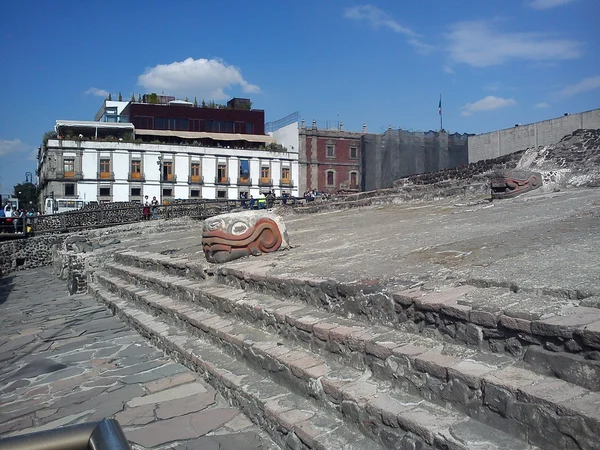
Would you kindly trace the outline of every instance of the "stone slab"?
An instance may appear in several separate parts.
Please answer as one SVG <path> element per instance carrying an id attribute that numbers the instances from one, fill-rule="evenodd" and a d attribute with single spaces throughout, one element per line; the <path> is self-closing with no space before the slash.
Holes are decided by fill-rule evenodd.
<path id="1" fill-rule="evenodd" d="M 105 307 L 88 295 L 74 295 L 55 302 L 64 295 L 64 282 L 56 278 L 46 268 L 14 273 L 10 279 L 0 279 L 0 298 L 6 299 L 0 306 L 3 329 L 1 343 L 7 351 L 3 353 L 10 364 L 0 370 L 0 435 L 23 434 L 86 421 L 94 421 L 109 417 L 116 417 L 129 435 L 144 434 L 147 427 L 154 442 L 162 443 L 167 435 L 188 448 L 204 449 L 208 444 L 224 449 L 241 449 L 245 442 L 253 449 L 272 449 L 274 444 L 236 408 L 232 408 L 207 384 L 198 380 L 197 374 L 167 358 L 140 335 L 129 330 L 114 332 L 125 328 L 122 322 L 108 313 Z M 77 335 L 70 330 L 71 322 L 78 328 L 85 327 L 94 331 L 94 337 Z M 15 287 L 28 286 L 28 296 L 23 296 Z M 79 310 L 83 312 L 85 320 L 72 320 Z M 217 432 L 219 436 L 205 436 L 210 432 Z M 137 406 L 130 408 L 125 405 L 129 402 Z"/>

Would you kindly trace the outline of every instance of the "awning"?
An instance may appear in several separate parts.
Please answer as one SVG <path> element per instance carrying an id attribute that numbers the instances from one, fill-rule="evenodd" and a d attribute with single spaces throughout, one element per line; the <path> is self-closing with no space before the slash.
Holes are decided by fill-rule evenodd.
<path id="1" fill-rule="evenodd" d="M 78 128 L 82 128 L 97 129 L 101 128 L 105 129 L 126 130 L 134 130 L 135 128 L 133 124 L 129 123 L 100 122 L 98 121 L 84 121 L 62 120 L 56 120 L 55 128 L 63 127 Z"/>
<path id="2" fill-rule="evenodd" d="M 265 143 L 275 142 L 271 136 L 265 135 L 242 134 L 226 133 L 195 132 L 185 131 L 158 130 L 136 129 L 136 136 L 155 136 L 176 137 L 186 139 L 211 139 L 217 141 L 241 141 Z"/>

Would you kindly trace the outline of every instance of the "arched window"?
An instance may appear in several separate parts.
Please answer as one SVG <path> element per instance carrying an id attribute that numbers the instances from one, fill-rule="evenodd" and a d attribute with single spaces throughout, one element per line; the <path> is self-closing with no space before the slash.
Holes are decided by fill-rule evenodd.
<path id="1" fill-rule="evenodd" d="M 354 171 L 351 171 L 350 174 L 350 189 L 358 189 L 358 172 Z"/>

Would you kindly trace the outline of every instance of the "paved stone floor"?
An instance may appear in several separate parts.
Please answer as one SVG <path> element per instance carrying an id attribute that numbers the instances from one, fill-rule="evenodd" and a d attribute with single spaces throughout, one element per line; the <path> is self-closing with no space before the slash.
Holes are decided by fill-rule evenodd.
<path id="1" fill-rule="evenodd" d="M 117 418 L 134 448 L 220 450 L 249 449 L 270 449 L 276 446 L 237 409 L 230 407 L 210 386 L 185 367 L 175 363 L 122 323 L 88 295 L 67 296 L 64 282 L 53 276 L 49 269 L 37 269 L 12 274 L 0 279 L 0 437 L 55 428 L 65 425 L 99 420 L 110 417 Z"/>

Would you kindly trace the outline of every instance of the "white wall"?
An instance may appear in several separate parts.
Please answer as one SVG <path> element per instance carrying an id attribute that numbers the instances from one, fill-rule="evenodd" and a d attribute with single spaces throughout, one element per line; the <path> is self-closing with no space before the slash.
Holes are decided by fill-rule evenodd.
<path id="1" fill-rule="evenodd" d="M 216 158 L 213 156 L 206 156 L 203 160 L 202 164 L 202 168 L 204 179 L 204 184 L 213 184 L 215 180 L 216 176 Z M 213 198 L 214 193 L 209 197 L 205 198 Z"/>
<path id="2" fill-rule="evenodd" d="M 115 180 L 127 180 L 129 175 L 129 162 L 130 164 L 129 156 L 129 152 L 123 151 L 115 151 L 112 155 L 112 169 L 114 173 Z M 124 200 L 114 200 L 117 201 L 126 201 Z"/>
<path id="3" fill-rule="evenodd" d="M 274 138 L 277 143 L 285 147 L 290 151 L 294 152 L 298 152 L 299 146 L 299 129 L 298 122 L 294 122 L 279 129 L 269 133 L 268 134 Z"/>
<path id="4" fill-rule="evenodd" d="M 145 152 L 143 160 L 143 166 L 144 174 L 146 182 L 158 182 L 160 174 L 158 163 L 158 153 L 154 152 Z"/>
<path id="5" fill-rule="evenodd" d="M 90 149 L 85 149 L 82 155 L 82 170 L 84 179 L 94 179 L 97 177 L 98 167 L 98 162 L 97 151 Z"/>
<path id="6" fill-rule="evenodd" d="M 78 198 L 87 202 L 93 202 L 97 201 L 98 185 L 96 182 L 91 183 L 79 182 L 77 185 L 77 190 Z"/>
<path id="7" fill-rule="evenodd" d="M 187 183 L 184 185 L 175 185 L 174 188 L 174 198 L 177 199 L 188 199 L 189 195 L 189 189 Z"/>
<path id="8" fill-rule="evenodd" d="M 250 163 L 249 161 L 250 169 L 250 177 L 252 180 L 253 185 L 258 185 L 258 184 L 260 180 L 260 161 L 258 158 L 254 157 L 250 159 Z"/>
<path id="9" fill-rule="evenodd" d="M 129 185 L 128 183 L 121 183 L 115 182 L 117 183 L 113 183 L 112 187 L 113 201 L 116 202 L 126 202 L 130 200 L 130 196 Z"/>
<path id="10" fill-rule="evenodd" d="M 228 176 L 232 184 L 237 184 L 239 176 L 239 159 L 236 157 L 231 157 L 227 159 L 228 169 Z M 233 197 L 236 198 L 235 192 Z M 237 193 L 237 187 L 236 190 Z"/>
<path id="11" fill-rule="evenodd" d="M 190 168 L 189 161 L 189 155 L 175 155 L 174 160 L 175 176 L 176 174 L 177 184 L 184 183 L 187 185 Z M 178 197 L 181 198 L 187 198 L 187 193 L 185 197 Z"/>

